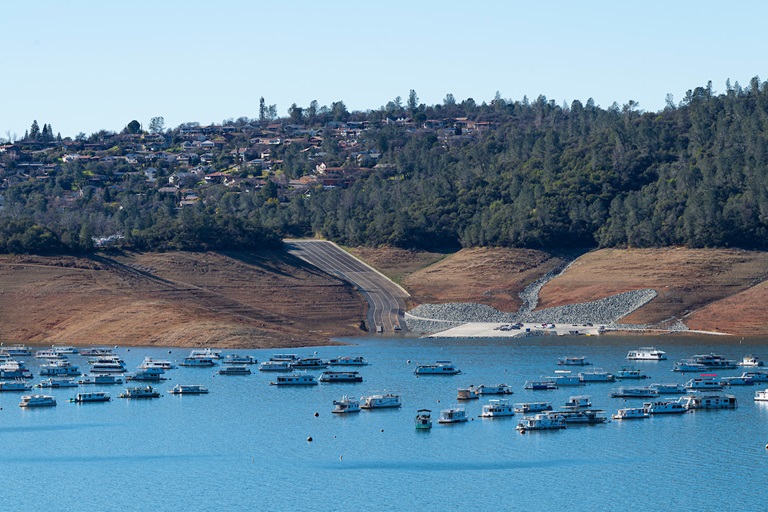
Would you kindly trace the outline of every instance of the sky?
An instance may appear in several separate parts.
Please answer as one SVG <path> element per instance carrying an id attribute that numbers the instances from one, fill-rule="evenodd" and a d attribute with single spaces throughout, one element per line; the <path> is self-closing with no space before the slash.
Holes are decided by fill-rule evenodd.
<path id="1" fill-rule="evenodd" d="M 376 109 L 399 96 L 405 101 L 413 88 L 422 104 L 440 104 L 449 92 L 459 101 L 472 97 L 478 103 L 491 101 L 498 91 L 504 99 L 519 100 L 543 95 L 559 104 L 592 99 L 602 108 L 635 100 L 643 111 L 659 111 L 670 93 L 678 103 L 687 91 L 711 82 L 716 93 L 724 91 L 726 80 L 746 86 L 754 75 L 766 80 L 768 2 L 748 1 L 732 4 L 706 1 L 559 1 L 519 2 L 515 0 L 463 2 L 448 0 L 325 1 L 195 0 L 37 0 L 28 2 L 8 0 L 0 10 L 0 138 L 22 137 L 35 119 L 65 137 L 102 130 L 120 131 L 134 118 L 147 127 L 152 117 L 163 116 L 166 128 L 193 121 L 206 124 L 244 116 L 257 119 L 261 96 L 284 117 L 292 103 L 305 108 L 315 99 L 321 106 L 342 100 L 350 110 Z"/>

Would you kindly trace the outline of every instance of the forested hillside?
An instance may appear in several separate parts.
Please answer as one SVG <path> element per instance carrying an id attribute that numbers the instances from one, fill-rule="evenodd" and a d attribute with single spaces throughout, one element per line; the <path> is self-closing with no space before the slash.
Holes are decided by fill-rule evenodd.
<path id="1" fill-rule="evenodd" d="M 88 251 L 95 238 L 115 235 L 114 244 L 142 249 L 272 247 L 284 236 L 320 235 L 348 245 L 390 245 L 408 248 L 495 246 L 545 248 L 572 246 L 629 247 L 669 246 L 766 248 L 768 237 L 768 85 L 755 77 L 747 87 L 727 84 L 725 92 L 716 93 L 710 85 L 692 90 L 677 105 L 670 99 L 662 112 L 642 112 L 634 102 L 602 109 L 590 101 L 560 106 L 542 96 L 531 102 L 496 99 L 478 106 L 471 98 L 459 103 L 449 94 L 442 105 L 418 105 L 414 90 L 405 106 L 399 99 L 370 112 L 348 112 L 341 101 L 323 109 L 291 107 L 288 119 L 239 120 L 211 153 L 198 152 L 198 159 L 211 155 L 206 173 L 240 178 L 227 184 L 201 176 L 182 176 L 194 163 L 193 153 L 184 164 L 157 164 L 156 151 L 129 164 L 119 137 L 103 145 L 120 163 L 64 162 L 42 176 L 11 180 L 22 162 L 44 162 L 51 168 L 69 148 L 27 140 L 15 144 L 17 159 L 2 159 L 6 179 L 0 223 L 0 250 L 5 252 Z M 185 139 L 184 125 L 171 131 L 154 130 L 155 144 L 172 153 Z M 268 142 L 253 135 L 259 132 L 284 136 Z M 150 181 L 143 172 L 152 165 L 154 170 Z"/>

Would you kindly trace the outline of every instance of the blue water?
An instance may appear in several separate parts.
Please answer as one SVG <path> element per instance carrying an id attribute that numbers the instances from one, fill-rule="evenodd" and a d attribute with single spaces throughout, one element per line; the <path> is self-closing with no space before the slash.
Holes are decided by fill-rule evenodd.
<path id="1" fill-rule="evenodd" d="M 249 376 L 214 376 L 213 369 L 179 368 L 168 372 L 170 380 L 159 386 L 164 392 L 177 383 L 207 385 L 212 393 L 200 396 L 164 396 L 156 400 L 134 401 L 115 398 L 122 387 L 80 387 L 84 390 L 104 389 L 114 397 L 112 403 L 75 405 L 67 402 L 79 389 L 53 390 L 58 407 L 25 411 L 18 407 L 18 393 L 0 393 L 0 466 L 3 470 L 2 503 L 24 510 L 469 510 L 573 510 L 618 508 L 625 510 L 747 510 L 765 506 L 764 478 L 768 469 L 768 406 L 753 402 L 754 391 L 768 385 L 730 388 L 740 401 L 738 410 L 710 411 L 520 435 L 514 429 L 518 418 L 488 420 L 477 418 L 485 399 L 464 403 L 474 420 L 460 425 L 437 425 L 429 432 L 416 432 L 412 421 L 418 408 L 431 408 L 435 419 L 440 409 L 455 404 L 458 386 L 507 383 L 516 389 L 511 402 L 548 400 L 558 407 L 574 394 L 589 394 L 594 405 L 610 413 L 643 400 L 609 399 L 612 383 L 548 391 L 524 391 L 523 382 L 554 373 L 557 357 L 584 355 L 597 366 L 614 371 L 624 364 L 627 351 L 649 343 L 667 352 L 669 361 L 634 363 L 654 378 L 625 385 L 646 385 L 652 382 L 683 382 L 691 377 L 670 372 L 675 360 L 711 350 L 738 360 L 750 352 L 768 360 L 768 343 L 722 345 L 722 338 L 546 337 L 511 341 L 391 339 L 353 339 L 354 346 L 294 350 L 301 355 L 363 355 L 372 365 L 359 369 L 366 380 L 359 384 L 324 384 L 311 388 L 278 388 L 267 384 L 277 375 L 257 372 Z M 331 415 L 332 401 L 346 394 L 357 397 L 388 390 L 402 394 L 403 408 L 395 410 L 364 411 L 353 415 Z M 188 353 L 187 349 L 118 348 L 131 369 L 147 355 L 179 361 Z M 450 359 L 464 372 L 457 376 L 414 377 L 414 364 Z M 262 361 L 275 351 L 248 350 Z M 26 358 L 31 369 L 37 364 L 34 358 Z M 741 369 L 721 373 L 738 376 Z"/>

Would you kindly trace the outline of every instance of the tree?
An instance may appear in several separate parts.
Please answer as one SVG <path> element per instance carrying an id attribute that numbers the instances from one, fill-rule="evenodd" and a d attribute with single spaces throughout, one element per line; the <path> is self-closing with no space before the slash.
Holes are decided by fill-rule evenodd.
<path id="1" fill-rule="evenodd" d="M 418 108 L 418 97 L 415 90 L 411 89 L 409 95 L 407 102 L 407 107 L 411 115 L 415 113 Z"/>
<path id="2" fill-rule="evenodd" d="M 141 132 L 141 124 L 136 120 L 132 120 L 125 128 L 124 133 L 133 134 L 137 134 Z"/>
<path id="3" fill-rule="evenodd" d="M 149 128 L 149 133 L 156 134 L 164 132 L 164 119 L 161 115 L 156 117 L 152 117 L 150 121 Z"/>
<path id="4" fill-rule="evenodd" d="M 303 109 L 297 106 L 294 102 L 288 110 L 288 113 L 292 123 L 294 124 L 298 124 L 302 123 L 303 119 Z"/>
<path id="5" fill-rule="evenodd" d="M 444 106 L 451 106 L 456 105 L 456 101 L 454 95 L 451 93 L 447 93 L 443 101 Z"/>
<path id="6" fill-rule="evenodd" d="M 30 131 L 29 132 L 29 138 L 35 139 L 36 140 L 39 138 L 40 134 L 40 129 L 37 120 L 33 120 Z"/>
<path id="7" fill-rule="evenodd" d="M 263 95 L 260 99 L 259 104 L 259 120 L 262 122 L 266 120 L 267 115 L 267 111 L 264 98 Z"/>
<path id="8" fill-rule="evenodd" d="M 275 104 L 271 104 L 267 109 L 267 116 L 270 121 L 275 119 L 278 117 L 277 112 L 277 105 Z"/>
<path id="9" fill-rule="evenodd" d="M 318 104 L 317 100 L 312 100 L 308 109 L 307 110 L 307 120 L 310 125 L 314 124 L 318 113 Z"/>

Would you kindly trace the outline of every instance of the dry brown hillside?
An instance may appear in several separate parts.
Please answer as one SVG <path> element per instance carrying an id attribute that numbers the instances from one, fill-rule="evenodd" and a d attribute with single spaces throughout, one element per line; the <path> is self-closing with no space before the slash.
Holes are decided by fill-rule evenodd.
<path id="1" fill-rule="evenodd" d="M 5 342 L 48 343 L 91 345 L 125 344 L 186 346 L 261 347 L 324 344 L 329 337 L 360 334 L 358 326 L 365 313 L 365 300 L 347 285 L 284 253 L 192 253 L 173 252 L 85 258 L 66 257 L 0 256 L 0 338 Z"/>

